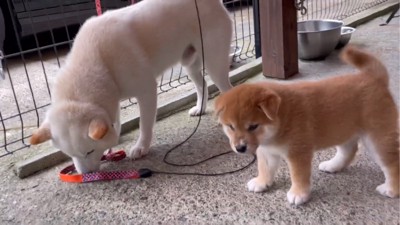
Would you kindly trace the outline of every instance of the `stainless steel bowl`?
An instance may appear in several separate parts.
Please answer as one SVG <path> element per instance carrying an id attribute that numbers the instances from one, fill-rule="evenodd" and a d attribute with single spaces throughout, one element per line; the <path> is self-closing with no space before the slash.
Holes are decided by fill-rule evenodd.
<path id="1" fill-rule="evenodd" d="M 336 20 L 310 20 L 306 21 L 298 22 L 297 26 L 298 30 L 298 48 L 299 58 L 305 60 L 313 60 L 322 59 L 329 55 L 335 48 L 340 38 L 341 32 L 341 28 L 344 22 Z"/>
<path id="2" fill-rule="evenodd" d="M 344 47 L 346 45 L 347 45 L 351 38 L 352 33 L 357 29 L 347 26 L 343 26 L 341 29 L 341 36 L 337 45 L 336 48 L 337 49 Z"/>

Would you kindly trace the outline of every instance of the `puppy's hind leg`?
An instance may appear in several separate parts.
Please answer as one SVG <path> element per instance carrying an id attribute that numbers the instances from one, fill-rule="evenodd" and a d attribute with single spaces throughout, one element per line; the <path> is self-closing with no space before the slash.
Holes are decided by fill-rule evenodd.
<path id="1" fill-rule="evenodd" d="M 392 198 L 399 197 L 399 172 L 400 168 L 399 166 L 400 162 L 399 155 L 399 135 L 398 131 L 386 132 L 382 131 L 378 132 L 369 133 L 365 140 L 369 143 L 368 147 L 372 147 L 374 151 L 374 158 L 383 171 L 385 178 L 385 183 L 379 185 L 376 189 L 380 194 Z"/>
<path id="2" fill-rule="evenodd" d="M 348 166 L 351 163 L 355 156 L 358 149 L 357 142 L 358 144 L 358 138 L 352 138 L 352 139 L 341 145 L 337 147 L 336 155 L 331 159 L 327 161 L 325 161 L 319 164 L 319 170 L 326 172 L 333 173 L 338 172 L 342 170 Z"/>
<path id="3" fill-rule="evenodd" d="M 194 83 L 196 88 L 197 95 L 197 99 L 196 106 L 192 107 L 189 111 L 189 116 L 197 116 L 204 113 L 206 109 L 206 106 L 208 98 L 208 91 L 207 84 L 202 74 L 202 62 L 201 58 L 194 48 L 193 46 L 189 46 L 185 51 L 181 62 L 183 66 L 187 69 L 189 76 Z"/>
<path id="4" fill-rule="evenodd" d="M 136 96 L 139 107 L 140 115 L 140 134 L 138 140 L 135 145 L 131 148 L 129 152 L 129 156 L 134 159 L 142 157 L 148 154 L 150 146 L 152 139 L 153 132 L 153 128 L 155 121 L 157 109 L 157 82 L 152 80 L 146 83 L 146 88 L 140 95 Z"/>

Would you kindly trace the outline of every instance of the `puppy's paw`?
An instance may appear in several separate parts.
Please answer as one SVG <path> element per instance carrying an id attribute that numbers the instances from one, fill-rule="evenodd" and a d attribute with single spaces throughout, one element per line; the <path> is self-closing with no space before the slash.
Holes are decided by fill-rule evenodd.
<path id="1" fill-rule="evenodd" d="M 310 193 L 309 191 L 305 191 L 293 190 L 293 188 L 291 188 L 287 194 L 287 198 L 290 204 L 300 205 L 308 201 L 310 197 Z"/>
<path id="2" fill-rule="evenodd" d="M 387 197 L 394 198 L 399 197 L 399 190 L 396 190 L 391 187 L 390 186 L 389 184 L 385 183 L 380 185 L 376 188 L 376 191 L 380 193 L 382 195 Z"/>
<path id="3" fill-rule="evenodd" d="M 128 156 L 133 159 L 138 159 L 148 154 L 149 150 L 150 149 L 139 145 L 136 145 L 132 147 L 129 151 Z"/>
<path id="4" fill-rule="evenodd" d="M 321 162 L 319 165 L 319 170 L 322 171 L 330 173 L 335 173 L 341 171 L 342 169 L 341 165 L 338 165 L 338 163 L 332 160 L 328 160 L 328 161 Z"/>
<path id="5" fill-rule="evenodd" d="M 269 185 L 270 184 L 268 184 L 264 182 L 260 182 L 260 180 L 256 177 L 252 179 L 247 183 L 247 187 L 250 192 L 261 192 L 266 191 Z"/>
<path id="6" fill-rule="evenodd" d="M 204 108 L 202 111 L 201 107 L 196 105 L 197 106 L 192 107 L 189 111 L 189 115 L 192 116 L 198 116 L 202 114 L 204 114 L 205 110 Z"/>

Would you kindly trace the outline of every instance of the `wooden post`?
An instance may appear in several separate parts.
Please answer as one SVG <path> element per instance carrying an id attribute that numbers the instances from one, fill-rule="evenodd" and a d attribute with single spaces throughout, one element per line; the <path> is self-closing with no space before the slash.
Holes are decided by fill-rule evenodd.
<path id="1" fill-rule="evenodd" d="M 298 57 L 297 34 L 297 11 L 295 7 L 295 0 L 259 0 L 261 34 L 262 59 L 263 73 L 266 77 L 285 79 L 298 73 Z"/>

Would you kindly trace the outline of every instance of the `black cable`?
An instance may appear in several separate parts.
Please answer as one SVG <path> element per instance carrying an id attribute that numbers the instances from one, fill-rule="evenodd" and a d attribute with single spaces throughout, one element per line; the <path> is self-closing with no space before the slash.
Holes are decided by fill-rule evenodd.
<path id="1" fill-rule="evenodd" d="M 158 174 L 163 174 L 178 175 L 182 175 L 201 176 L 219 176 L 231 174 L 244 170 L 251 166 L 256 160 L 256 156 L 254 154 L 252 161 L 250 162 L 246 165 L 245 166 L 235 170 L 225 172 L 217 173 L 200 173 L 194 172 L 195 173 L 184 172 L 172 172 L 156 171 L 152 170 L 153 173 Z M 216 157 L 216 155 L 205 160 L 206 161 Z"/>
<path id="2" fill-rule="evenodd" d="M 191 134 L 184 140 L 167 151 L 163 158 L 163 162 L 168 165 L 175 166 L 179 167 L 192 166 L 198 165 L 205 162 L 223 155 L 224 155 L 234 152 L 230 150 L 229 151 L 218 154 L 205 159 L 194 163 L 178 164 L 168 161 L 167 158 L 170 153 L 188 141 L 197 131 L 200 125 L 201 120 L 202 116 L 202 112 L 200 112 L 199 118 L 195 127 Z M 202 83 L 203 91 L 202 96 L 203 96 L 201 104 L 201 111 L 205 102 L 204 97 L 205 88 L 207 88 L 205 85 L 205 64 L 204 49 L 203 36 L 200 15 L 197 0 L 194 0 L 196 9 L 199 29 L 201 39 L 202 61 L 202 79 L 203 77 Z M 161 174 L 182 175 L 187 175 L 210 176 L 217 176 L 235 173 L 245 169 L 255 162 L 257 156 L 253 156 L 253 158 L 251 162 L 245 166 L 241 168 L 231 171 L 219 173 L 212 174 L 198 173 L 173 172 L 157 171 L 153 171 L 151 172 Z"/>

